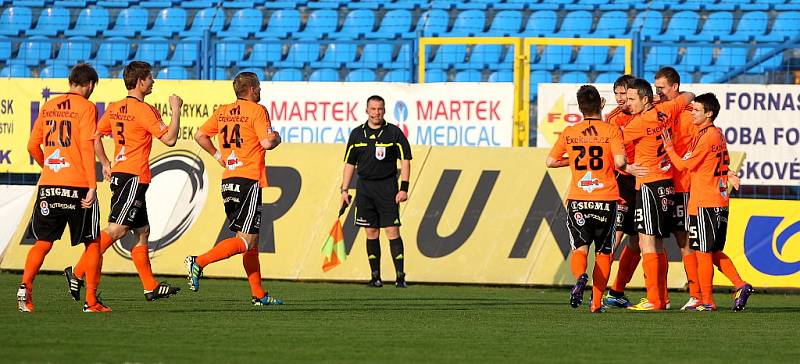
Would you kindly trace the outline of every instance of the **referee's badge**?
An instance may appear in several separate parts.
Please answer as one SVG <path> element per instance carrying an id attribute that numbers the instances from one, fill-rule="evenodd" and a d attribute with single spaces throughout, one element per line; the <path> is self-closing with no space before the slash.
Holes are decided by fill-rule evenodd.
<path id="1" fill-rule="evenodd" d="M 382 160 L 385 158 L 386 154 L 386 147 L 384 146 L 376 146 L 375 149 L 375 158 L 378 160 Z"/>

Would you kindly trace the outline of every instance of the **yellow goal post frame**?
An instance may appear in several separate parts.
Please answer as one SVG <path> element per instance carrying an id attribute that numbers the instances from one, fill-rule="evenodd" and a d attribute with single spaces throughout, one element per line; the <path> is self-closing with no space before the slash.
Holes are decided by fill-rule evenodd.
<path id="1" fill-rule="evenodd" d="M 420 37 L 418 45 L 418 83 L 425 83 L 426 55 L 426 46 L 439 45 L 452 45 L 465 44 L 469 45 L 486 44 L 513 45 L 514 53 L 513 80 L 515 90 L 514 97 L 514 125 L 513 146 L 528 146 L 529 142 L 530 102 L 530 77 L 531 47 L 541 45 L 597 46 L 623 47 L 625 51 L 624 74 L 630 74 L 632 70 L 632 61 L 633 39 L 593 38 L 544 38 L 530 37 L 526 38 L 504 37 L 452 37 L 448 38 L 428 37 Z"/>

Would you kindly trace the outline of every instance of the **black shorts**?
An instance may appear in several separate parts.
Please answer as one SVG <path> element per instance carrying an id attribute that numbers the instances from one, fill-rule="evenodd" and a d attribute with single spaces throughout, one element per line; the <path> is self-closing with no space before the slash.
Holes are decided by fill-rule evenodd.
<path id="1" fill-rule="evenodd" d="M 687 213 L 689 193 L 687 192 L 676 192 L 673 196 L 674 208 L 673 231 L 688 231 L 689 221 L 689 217 Z"/>
<path id="2" fill-rule="evenodd" d="M 728 207 L 713 207 L 711 208 L 698 208 L 698 215 L 689 215 L 689 239 L 691 248 L 703 252 L 715 252 L 723 250 L 726 242 L 728 219 L 729 210 Z"/>
<path id="3" fill-rule="evenodd" d="M 262 209 L 262 191 L 258 181 L 239 177 L 222 179 L 222 196 L 225 208 L 226 215 L 229 222 L 229 230 L 236 232 L 241 232 L 247 234 L 258 234 L 260 230 L 260 226 Z"/>
<path id="4" fill-rule="evenodd" d="M 108 222 L 126 226 L 132 229 L 140 228 L 149 225 L 145 196 L 149 185 L 145 184 L 139 183 L 139 176 L 127 173 L 116 172 L 111 174 L 111 185 L 112 197 Z"/>
<path id="5" fill-rule="evenodd" d="M 587 246 L 593 243 L 595 244 L 595 253 L 611 254 L 613 251 L 613 245 L 615 240 L 617 208 L 617 203 L 614 201 L 595 201 L 567 200 L 567 227 L 569 232 L 571 248 L 574 250 L 582 246 Z"/>
<path id="6" fill-rule="evenodd" d="M 659 237 L 669 237 L 672 230 L 674 203 L 673 199 L 674 189 L 672 179 L 664 180 L 646 183 L 641 184 L 636 200 L 636 214 L 635 219 L 637 231 L 644 234 Z"/>
<path id="7" fill-rule="evenodd" d="M 83 188 L 63 186 L 38 186 L 36 204 L 27 230 L 26 237 L 32 239 L 53 242 L 60 239 L 66 226 L 69 225 L 71 242 L 72 246 L 95 240 L 100 235 L 99 220 L 99 207 L 96 200 L 91 208 L 85 209 L 81 207 L 81 199 L 85 198 L 89 188 Z"/>
<path id="8" fill-rule="evenodd" d="M 626 203 L 618 205 L 618 212 L 616 230 L 632 236 L 638 234 L 635 223 L 635 215 L 636 197 L 637 191 L 635 187 L 635 177 L 631 175 L 625 175 L 617 172 L 616 178 L 618 185 L 620 197 Z"/>
<path id="9" fill-rule="evenodd" d="M 401 225 L 399 217 L 399 204 L 396 203 L 395 199 L 398 192 L 398 184 L 396 178 L 392 177 L 380 180 L 370 180 L 358 179 L 355 201 L 356 212 L 355 213 L 355 225 L 374 228 L 382 228 Z"/>

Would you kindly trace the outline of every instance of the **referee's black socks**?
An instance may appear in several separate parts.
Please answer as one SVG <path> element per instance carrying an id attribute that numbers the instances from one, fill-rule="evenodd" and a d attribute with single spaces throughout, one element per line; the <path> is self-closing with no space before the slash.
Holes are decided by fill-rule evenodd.
<path id="1" fill-rule="evenodd" d="M 402 238 L 398 236 L 398 238 L 389 240 L 390 246 L 390 250 L 393 260 L 395 267 L 397 273 L 404 272 L 404 250 Z"/>
<path id="2" fill-rule="evenodd" d="M 377 271 L 377 278 L 380 279 L 380 262 L 381 254 L 380 243 L 379 239 L 367 239 L 366 244 L 367 254 L 369 263 L 373 276 L 375 276 Z"/>

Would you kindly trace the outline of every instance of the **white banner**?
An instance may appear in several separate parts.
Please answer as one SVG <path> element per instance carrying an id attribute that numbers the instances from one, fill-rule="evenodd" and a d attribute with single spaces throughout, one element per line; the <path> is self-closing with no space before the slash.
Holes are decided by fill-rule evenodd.
<path id="1" fill-rule="evenodd" d="M 3 223 L 0 227 L 0 261 L 2 261 L 6 249 L 14 233 L 22 223 L 26 225 L 30 216 L 25 215 L 27 206 L 29 204 L 32 194 L 35 193 L 36 186 L 0 185 L 0 219 Z"/>
<path id="2" fill-rule="evenodd" d="M 439 146 L 511 146 L 512 140 L 514 88 L 512 83 L 444 83 L 422 84 L 386 83 L 276 83 L 264 82 L 262 86 L 261 103 L 265 105 L 269 113 L 274 127 L 281 135 L 284 142 L 293 143 L 346 143 L 351 129 L 366 121 L 366 101 L 369 96 L 379 95 L 386 100 L 386 120 L 399 126 L 407 136 L 411 144 Z"/>
<path id="3" fill-rule="evenodd" d="M 746 152 L 746 158 L 740 172 L 743 184 L 754 185 L 775 185 L 796 186 L 800 184 L 800 86 L 794 85 L 703 84 L 683 84 L 680 89 L 698 94 L 713 92 L 720 101 L 721 110 L 715 124 L 723 130 L 730 150 Z M 537 147 L 550 147 L 567 124 L 581 121 L 581 116 L 575 96 L 580 84 L 539 84 L 537 121 L 538 125 Z M 607 102 L 603 113 L 609 113 L 616 105 L 611 84 L 597 84 L 598 89 Z"/>

